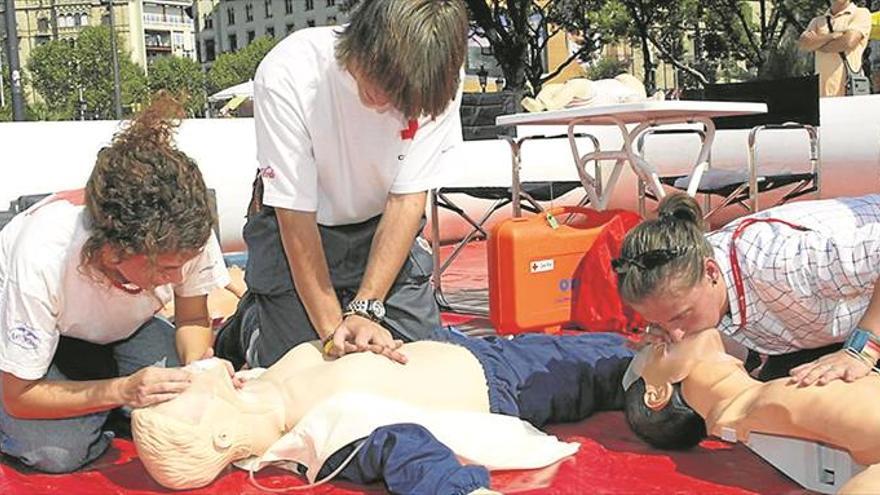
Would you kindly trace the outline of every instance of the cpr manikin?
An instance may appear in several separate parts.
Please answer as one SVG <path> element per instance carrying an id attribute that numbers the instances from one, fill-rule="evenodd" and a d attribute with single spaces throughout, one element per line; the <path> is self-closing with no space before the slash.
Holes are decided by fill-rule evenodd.
<path id="1" fill-rule="evenodd" d="M 132 413 L 132 432 L 139 456 L 150 475 L 163 486 L 179 489 L 207 486 L 230 462 L 251 472 L 271 462 L 293 461 L 305 468 L 305 475 L 311 483 L 324 481 L 336 467 L 343 478 L 360 484 L 383 480 L 391 493 L 471 492 L 490 483 L 489 470 L 542 468 L 577 452 L 578 444 L 561 442 L 535 428 L 549 422 L 582 420 L 596 410 L 619 409 L 624 405 L 621 381 L 633 354 L 622 335 L 592 334 L 566 336 L 530 335 L 512 339 L 475 339 L 443 328 L 430 340 L 404 344 L 405 365 L 372 353 L 351 354 L 335 360 L 324 356 L 317 342 L 296 346 L 265 372 L 236 389 L 226 371 L 213 360 L 194 368 L 191 387 L 173 400 Z M 330 458 L 338 453 L 345 460 L 340 464 Z"/>
<path id="2" fill-rule="evenodd" d="M 336 361 L 326 360 L 317 344 L 304 344 L 293 349 L 258 378 L 246 382 L 241 390 L 236 391 L 224 369 L 215 366 L 194 374 L 192 386 L 178 398 L 151 408 L 136 410 L 132 416 L 132 431 L 139 454 L 150 474 L 162 485 L 174 488 L 202 486 L 211 482 L 221 470 L 234 461 L 252 455 L 259 455 L 299 421 L 308 410 L 331 396 L 348 391 L 357 391 L 401 399 L 424 407 L 489 412 L 489 407 L 483 371 L 478 362 L 463 348 L 432 342 L 408 344 L 406 351 L 410 362 L 402 374 L 404 366 L 387 359 L 377 359 L 370 353 L 354 355 Z M 454 387 L 432 387 L 436 376 L 445 376 Z M 419 354 L 431 353 L 429 358 L 420 359 Z M 168 455 L 173 452 L 180 452 L 180 457 Z"/>
<path id="3" fill-rule="evenodd" d="M 545 84 L 535 98 L 526 97 L 522 101 L 523 108 L 530 112 L 537 112 L 547 110 L 556 110 L 574 107 L 585 107 L 640 102 L 648 99 L 644 84 L 636 78 L 629 74 L 623 73 L 611 79 L 592 80 L 584 78 L 574 78 L 562 83 Z M 663 95 L 659 92 L 658 97 Z"/>
<path id="4" fill-rule="evenodd" d="M 880 416 L 876 413 L 880 400 L 880 376 L 873 374 L 853 382 L 835 381 L 822 386 L 799 386 L 786 378 L 765 382 L 757 381 L 747 374 L 741 362 L 725 353 L 720 334 L 713 329 L 697 333 L 677 344 L 656 344 L 643 350 L 630 367 L 624 385 L 628 388 L 626 409 L 628 422 L 639 436 L 656 445 L 666 443 L 681 432 L 668 431 L 674 422 L 667 417 L 661 425 L 662 416 L 674 408 L 682 408 L 681 400 L 705 420 L 705 432 L 710 435 L 729 439 L 733 433 L 740 442 L 748 442 L 750 434 L 767 434 L 819 442 L 848 451 L 854 462 L 869 467 L 842 486 L 841 493 L 880 493 Z"/>

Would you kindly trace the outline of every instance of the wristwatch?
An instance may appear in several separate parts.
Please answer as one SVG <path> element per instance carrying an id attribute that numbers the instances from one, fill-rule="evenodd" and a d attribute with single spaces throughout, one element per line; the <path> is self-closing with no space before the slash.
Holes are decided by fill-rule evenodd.
<path id="1" fill-rule="evenodd" d="M 375 322 L 379 322 L 383 320 L 386 313 L 384 305 L 382 301 L 377 299 L 359 300 L 356 299 L 351 301 L 346 307 L 343 316 L 356 315 L 369 319 Z"/>

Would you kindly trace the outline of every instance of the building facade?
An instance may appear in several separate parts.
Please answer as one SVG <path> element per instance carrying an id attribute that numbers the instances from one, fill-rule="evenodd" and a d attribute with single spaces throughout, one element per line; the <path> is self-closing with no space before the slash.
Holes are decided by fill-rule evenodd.
<path id="1" fill-rule="evenodd" d="M 281 38 L 296 30 L 307 27 L 342 24 L 347 21 L 347 14 L 340 9 L 343 0 L 196 0 L 196 7 L 194 11 L 197 17 L 200 60 L 209 66 L 222 53 L 236 51 L 246 46 L 257 38 L 265 36 Z"/>
<path id="2" fill-rule="evenodd" d="M 115 32 L 121 44 L 121 49 L 130 54 L 132 60 L 146 71 L 151 60 L 161 55 L 175 55 L 195 59 L 195 26 L 187 11 L 192 5 L 191 0 L 112 0 Z M 108 0 L 15 0 L 17 30 L 19 41 L 19 59 L 24 71 L 35 48 L 52 40 L 67 40 L 74 44 L 83 29 L 89 26 L 110 25 Z M 0 22 L 0 40 L 2 56 L 5 62 L 5 22 Z M 25 88 L 25 94 L 30 101 L 35 101 L 37 97 L 32 90 Z M 2 19 L 3 6 L 0 2 L 0 19 Z"/>

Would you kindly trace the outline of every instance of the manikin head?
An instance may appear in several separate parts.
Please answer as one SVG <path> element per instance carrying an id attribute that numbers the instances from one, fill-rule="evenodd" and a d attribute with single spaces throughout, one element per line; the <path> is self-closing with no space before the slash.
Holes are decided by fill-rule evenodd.
<path id="1" fill-rule="evenodd" d="M 675 340 L 679 340 L 686 335 L 717 326 L 728 307 L 726 287 L 721 269 L 715 260 L 713 248 L 704 237 L 702 213 L 696 201 L 685 194 L 673 194 L 664 198 L 660 205 L 657 220 L 645 220 L 627 234 L 622 245 L 620 257 L 614 261 L 614 268 L 618 276 L 618 285 L 621 298 L 650 322 L 661 327 Z"/>
<path id="2" fill-rule="evenodd" d="M 636 357 L 627 372 L 626 382 L 638 376 L 626 389 L 624 409 L 627 420 L 631 428 L 640 438 L 656 448 L 669 449 L 686 449 L 697 445 L 707 434 L 705 421 L 695 410 L 688 405 L 683 395 L 681 382 L 687 379 L 698 364 L 710 361 L 739 361 L 724 352 L 723 344 L 718 330 L 710 329 L 690 336 L 679 344 L 656 343 L 642 349 Z"/>
<path id="3" fill-rule="evenodd" d="M 661 449 L 682 450 L 694 447 L 706 436 L 706 425 L 704 419 L 686 403 L 681 394 L 681 387 L 679 383 L 673 385 L 669 398 L 665 406 L 656 410 L 648 406 L 646 402 L 647 393 L 644 379 L 639 379 L 630 386 L 625 393 L 625 415 L 628 423 L 633 432 L 641 439 L 653 447 Z"/>
<path id="4" fill-rule="evenodd" d="M 222 470 L 234 461 L 261 453 L 282 434 L 284 425 L 283 406 L 270 398 L 278 396 L 272 391 L 260 390 L 260 386 L 271 386 L 266 383 L 247 383 L 246 390 L 236 391 L 225 367 L 214 360 L 202 369 L 195 368 L 191 386 L 175 399 L 151 407 L 135 410 L 132 415 L 132 435 L 140 458 L 149 474 L 160 484 L 170 489 L 190 489 L 204 486 L 212 482 Z M 249 394 L 254 396 L 250 401 Z"/>

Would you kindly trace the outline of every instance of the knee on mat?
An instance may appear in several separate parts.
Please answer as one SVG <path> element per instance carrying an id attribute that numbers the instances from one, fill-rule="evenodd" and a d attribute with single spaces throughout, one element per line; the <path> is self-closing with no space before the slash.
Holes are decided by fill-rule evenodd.
<path id="1" fill-rule="evenodd" d="M 67 447 L 55 446 L 48 446 L 40 447 L 31 452 L 23 461 L 27 465 L 36 470 L 47 473 L 56 474 L 69 473 L 79 469 L 102 453 L 108 446 L 109 442 L 95 455 L 86 443 L 79 445 Z"/>

